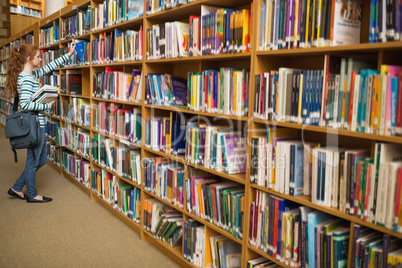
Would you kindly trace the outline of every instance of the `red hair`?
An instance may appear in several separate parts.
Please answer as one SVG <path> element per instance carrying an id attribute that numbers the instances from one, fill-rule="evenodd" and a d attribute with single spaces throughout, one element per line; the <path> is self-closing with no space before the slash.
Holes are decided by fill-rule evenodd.
<path id="1" fill-rule="evenodd" d="M 12 49 L 7 69 L 6 90 L 6 95 L 9 99 L 13 93 L 15 98 L 18 94 L 17 87 L 17 80 L 19 75 L 23 69 L 24 64 L 27 62 L 29 56 L 32 60 L 35 56 L 35 55 L 39 49 L 37 46 L 29 44 L 23 44 L 19 49 L 15 48 Z"/>

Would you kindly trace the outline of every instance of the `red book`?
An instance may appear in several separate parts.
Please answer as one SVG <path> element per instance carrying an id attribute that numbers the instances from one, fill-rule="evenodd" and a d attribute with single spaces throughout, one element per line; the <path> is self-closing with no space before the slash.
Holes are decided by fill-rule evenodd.
<path id="1" fill-rule="evenodd" d="M 360 161 L 357 163 L 356 172 L 356 176 L 355 191 L 354 210 L 354 216 L 357 216 L 358 213 L 359 203 L 362 198 L 361 197 L 362 191 L 360 191 L 360 187 L 362 174 L 362 169 L 364 161 Z"/>
<path id="2" fill-rule="evenodd" d="M 275 209 L 274 214 L 275 212 L 274 221 L 274 228 L 273 235 L 274 233 L 273 242 L 273 253 L 272 257 L 275 259 L 276 259 L 277 251 L 277 243 L 278 237 L 277 239 L 278 233 L 278 223 L 279 205 L 279 199 L 276 198 L 275 201 Z"/>
<path id="3" fill-rule="evenodd" d="M 349 109 L 348 116 L 348 121 L 347 119 L 348 125 L 349 126 L 351 126 L 352 116 L 353 112 L 353 108 L 354 90 L 355 78 L 357 74 L 357 73 L 355 70 L 353 73 L 352 71 L 351 77 L 350 92 L 349 107 L 346 107 L 346 109 Z M 346 122 L 346 117 L 345 120 Z"/>

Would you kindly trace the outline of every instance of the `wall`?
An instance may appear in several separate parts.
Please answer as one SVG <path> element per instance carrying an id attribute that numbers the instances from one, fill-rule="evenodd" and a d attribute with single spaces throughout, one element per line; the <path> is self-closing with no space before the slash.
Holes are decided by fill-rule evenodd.
<path id="1" fill-rule="evenodd" d="M 8 0 L 0 0 L 0 43 L 4 41 L 10 37 L 11 36 L 10 25 L 10 1 Z"/>
<path id="2" fill-rule="evenodd" d="M 45 9 L 45 17 L 46 17 L 54 13 L 59 10 L 65 6 L 65 0 L 46 0 Z M 0 0 L 1 1 L 3 0 Z"/>

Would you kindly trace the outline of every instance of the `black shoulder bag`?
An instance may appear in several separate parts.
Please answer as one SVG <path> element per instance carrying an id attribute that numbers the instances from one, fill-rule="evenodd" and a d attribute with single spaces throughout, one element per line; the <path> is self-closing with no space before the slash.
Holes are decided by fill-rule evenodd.
<path id="1" fill-rule="evenodd" d="M 5 128 L 5 132 L 6 138 L 9 138 L 11 147 L 13 152 L 14 152 L 15 162 L 18 162 L 16 149 L 31 149 L 33 154 L 33 158 L 36 159 L 34 149 L 40 142 L 40 125 L 38 113 L 37 111 L 23 111 L 17 112 L 19 99 L 18 95 L 14 100 L 13 113 L 7 116 Z"/>

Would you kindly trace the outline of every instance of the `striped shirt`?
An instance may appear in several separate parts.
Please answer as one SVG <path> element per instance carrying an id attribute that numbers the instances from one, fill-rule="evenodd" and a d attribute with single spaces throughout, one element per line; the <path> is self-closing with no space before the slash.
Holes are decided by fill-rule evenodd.
<path id="1" fill-rule="evenodd" d="M 17 80 L 17 88 L 19 95 L 19 100 L 20 110 L 40 111 L 44 111 L 50 109 L 51 105 L 47 103 L 47 104 L 36 103 L 31 101 L 31 97 L 34 93 L 40 89 L 37 79 L 41 77 L 45 74 L 50 72 L 57 68 L 61 64 L 68 60 L 67 54 L 66 54 L 51 62 L 45 66 L 37 70 L 33 71 L 32 75 L 24 72 L 20 73 Z M 39 113 L 40 126 L 44 128 L 45 124 L 44 115 L 41 113 Z"/>

